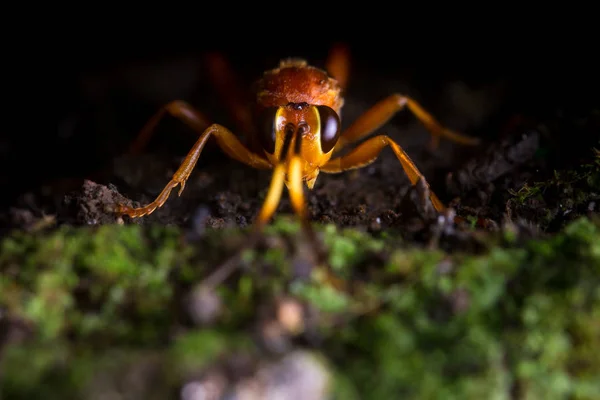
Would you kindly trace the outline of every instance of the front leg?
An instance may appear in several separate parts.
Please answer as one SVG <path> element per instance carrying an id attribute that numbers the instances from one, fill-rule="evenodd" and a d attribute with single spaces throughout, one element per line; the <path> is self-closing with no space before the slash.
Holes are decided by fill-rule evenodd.
<path id="1" fill-rule="evenodd" d="M 414 185 L 421 179 L 429 187 L 427 181 L 417 167 L 404 150 L 387 135 L 380 135 L 367 140 L 347 154 L 343 156 L 332 159 L 319 170 L 326 173 L 339 173 L 353 169 L 361 168 L 370 164 L 375 161 L 385 146 L 389 145 L 392 149 L 402 166 L 412 185 Z M 445 205 L 441 202 L 434 192 L 430 190 L 430 199 L 434 207 L 439 213 L 446 209 Z"/>
<path id="2" fill-rule="evenodd" d="M 326 62 L 326 70 L 338 83 L 344 93 L 346 90 L 350 73 L 350 53 L 349 46 L 343 43 L 335 43 L 330 49 Z"/>
<path id="3" fill-rule="evenodd" d="M 270 169 L 272 166 L 267 160 L 251 152 L 226 128 L 217 124 L 213 124 L 206 129 L 201 135 L 185 158 L 181 165 L 175 173 L 172 178 L 155 200 L 146 206 L 139 208 L 133 208 L 123 205 L 117 205 L 115 212 L 120 215 L 127 215 L 133 218 L 140 217 L 151 213 L 165 203 L 173 189 L 179 185 L 179 196 L 184 189 L 186 181 L 194 168 L 207 141 L 212 136 L 214 136 L 220 148 L 230 157 L 255 168 L 262 169 Z"/>
<path id="4" fill-rule="evenodd" d="M 428 130 L 432 135 L 431 147 L 435 148 L 439 143 L 439 138 L 444 137 L 455 142 L 466 145 L 478 145 L 481 140 L 458 133 L 444 127 L 429 113 L 424 109 L 414 100 L 407 96 L 399 94 L 394 94 L 377 103 L 358 118 L 343 132 L 336 147 L 336 152 L 340 150 L 348 144 L 353 143 L 370 134 L 385 124 L 398 112 L 407 107 L 415 116 Z"/>

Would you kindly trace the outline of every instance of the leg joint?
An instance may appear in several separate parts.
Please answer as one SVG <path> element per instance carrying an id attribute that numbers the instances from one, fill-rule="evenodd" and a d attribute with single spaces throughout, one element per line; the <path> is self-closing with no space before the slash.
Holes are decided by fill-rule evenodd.
<path id="1" fill-rule="evenodd" d="M 394 93 L 392 96 L 395 101 L 400 107 L 404 107 L 407 103 L 408 102 L 408 98 L 405 96 L 398 93 Z"/>

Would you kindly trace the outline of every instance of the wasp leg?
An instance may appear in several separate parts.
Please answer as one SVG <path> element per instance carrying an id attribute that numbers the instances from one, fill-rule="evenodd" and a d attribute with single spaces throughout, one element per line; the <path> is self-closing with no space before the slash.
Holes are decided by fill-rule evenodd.
<path id="1" fill-rule="evenodd" d="M 146 146 L 150 140 L 157 124 L 167 113 L 174 117 L 179 119 L 198 132 L 203 132 L 210 124 L 208 118 L 185 102 L 180 100 L 176 100 L 165 105 L 156 113 L 152 117 L 146 124 L 131 144 L 128 151 L 129 154 L 140 154 Z"/>
<path id="2" fill-rule="evenodd" d="M 444 137 L 452 141 L 465 145 L 476 145 L 480 143 L 480 139 L 464 135 L 453 131 L 442 126 L 436 119 L 414 100 L 407 96 L 399 94 L 393 94 L 377 103 L 354 121 L 342 134 L 336 147 L 336 151 L 341 150 L 344 146 L 357 141 L 375 131 L 386 123 L 398 112 L 407 107 L 426 128 L 432 135 L 431 147 L 434 148 L 438 147 L 440 137 Z"/>
<path id="3" fill-rule="evenodd" d="M 230 66 L 226 61 L 224 57 L 216 53 L 210 53 L 205 56 L 205 61 L 212 82 L 225 105 L 229 110 L 238 129 L 244 133 L 249 133 L 252 128 L 252 122 L 250 110 L 247 106 L 248 102 L 247 93 L 241 90 L 241 85 Z M 199 132 L 204 131 L 211 123 L 210 119 L 194 109 L 184 101 L 176 100 L 164 106 L 149 120 L 129 147 L 129 154 L 140 154 L 149 141 L 157 124 L 166 113 L 180 119 Z"/>
<path id="4" fill-rule="evenodd" d="M 304 194 L 302 175 L 302 161 L 298 155 L 293 155 L 289 162 L 289 173 L 288 189 L 292 206 L 297 214 L 301 219 L 304 224 L 307 219 L 307 212 Z"/>
<path id="5" fill-rule="evenodd" d="M 325 252 L 317 238 L 316 234 L 311 225 L 307 212 L 302 175 L 302 159 L 297 155 L 293 155 L 289 163 L 289 176 L 288 189 L 292 206 L 300 219 L 302 226 L 302 228 L 310 241 L 317 256 L 317 260 L 322 263 L 325 259 Z"/>
<path id="6" fill-rule="evenodd" d="M 340 43 L 335 43 L 330 49 L 326 63 L 326 70 L 333 78 L 337 80 L 343 92 L 346 90 L 349 75 L 350 63 L 350 53 L 347 45 Z"/>
<path id="7" fill-rule="evenodd" d="M 133 218 L 139 217 L 150 214 L 155 210 L 163 205 L 168 198 L 172 190 L 179 185 L 179 196 L 184 189 L 186 181 L 194 168 L 207 141 L 213 135 L 220 148 L 230 157 L 257 169 L 268 169 L 272 168 L 270 162 L 258 155 L 249 151 L 230 130 L 220 125 L 214 123 L 202 133 L 172 178 L 155 200 L 149 204 L 140 208 L 133 208 L 123 205 L 117 205 L 115 212 L 121 215 L 128 215 Z"/>
<path id="8" fill-rule="evenodd" d="M 203 281 L 202 286 L 214 288 L 232 274 L 239 266 L 239 259 L 245 249 L 250 248 L 256 244 L 261 237 L 263 228 L 275 212 L 280 201 L 283 189 L 285 178 L 285 165 L 281 163 L 273 167 L 273 172 L 267 195 L 262 207 L 253 225 L 254 230 L 248 239 L 235 253 L 222 263 Z"/>
<path id="9" fill-rule="evenodd" d="M 253 246 L 262 236 L 264 226 L 270 221 L 280 202 L 284 185 L 286 185 L 290 194 L 290 199 L 295 212 L 300 217 L 304 231 L 308 234 L 311 241 L 319 262 L 324 261 L 325 256 L 308 221 L 304 196 L 302 174 L 302 160 L 300 156 L 300 147 L 299 136 L 296 142 L 294 152 L 290 157 L 289 152 L 292 138 L 290 135 L 286 140 L 279 156 L 279 160 L 274 166 L 271 180 L 265 200 L 253 224 L 253 231 L 249 238 L 237 252 L 218 267 L 205 281 L 205 285 L 214 286 L 222 281 L 232 273 L 243 250 Z M 329 275 L 333 283 L 338 282 Z M 338 287 L 343 286 L 338 283 Z"/>
<path id="10" fill-rule="evenodd" d="M 271 182 L 263 205 L 255 221 L 255 231 L 259 231 L 271 218 L 279 204 L 285 180 L 285 164 L 277 164 L 274 168 Z"/>
<path id="11" fill-rule="evenodd" d="M 251 110 L 248 106 L 251 99 L 248 92 L 244 90 L 238 75 L 235 73 L 230 64 L 222 54 L 213 52 L 205 54 L 204 60 L 210 77 L 211 82 L 214 86 L 224 105 L 228 110 L 238 130 L 245 134 L 249 135 L 253 128 Z"/>
<path id="12" fill-rule="evenodd" d="M 361 168 L 370 164 L 375 161 L 385 146 L 390 146 L 401 164 L 412 185 L 414 185 L 421 179 L 429 187 L 427 181 L 417 167 L 404 150 L 387 135 L 380 135 L 369 139 L 358 146 L 347 154 L 343 156 L 332 159 L 320 169 L 321 172 L 330 173 L 340 173 L 347 170 Z M 435 209 L 439 212 L 443 211 L 447 208 L 430 189 L 430 199 Z"/>
<path id="13" fill-rule="evenodd" d="M 204 286 L 214 287 L 228 277 L 239 265 L 238 261 L 244 250 L 255 245 L 262 235 L 264 226 L 267 224 L 275 212 L 280 202 L 283 191 L 284 184 L 286 184 L 286 172 L 290 179 L 287 183 L 292 203 L 295 210 L 302 220 L 304 227 L 308 226 L 306 216 L 306 211 L 303 193 L 301 170 L 301 159 L 296 156 L 289 161 L 286 171 L 286 165 L 284 161 L 278 162 L 273 168 L 271 180 L 266 197 L 253 225 L 253 230 L 247 241 L 230 257 L 224 262 L 209 276 L 203 282 Z"/>
<path id="14" fill-rule="evenodd" d="M 301 146 L 300 144 L 301 136 L 297 136 L 294 145 L 293 151 L 290 149 L 292 137 L 287 138 L 287 146 L 285 145 L 281 152 L 279 161 L 274 168 L 273 176 L 268 193 L 262 208 L 255 222 L 255 231 L 259 232 L 272 216 L 280 201 L 283 185 L 287 186 L 292 206 L 295 212 L 298 216 L 302 225 L 302 228 L 310 241 L 317 255 L 318 261 L 324 261 L 324 253 L 311 226 L 307 213 L 302 176 L 302 167 L 303 161 L 300 154 Z"/>

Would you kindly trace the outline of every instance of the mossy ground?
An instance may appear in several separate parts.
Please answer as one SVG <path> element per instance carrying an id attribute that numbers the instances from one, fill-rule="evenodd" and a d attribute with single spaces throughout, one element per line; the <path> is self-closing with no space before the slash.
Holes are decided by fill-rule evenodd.
<path id="1" fill-rule="evenodd" d="M 485 239 L 485 249 L 478 254 L 414 248 L 397 237 L 375 238 L 368 234 L 326 226 L 318 231 L 329 250 L 329 263 L 344 288 L 340 288 L 317 268 L 308 279 L 298 278 L 294 270 L 300 263 L 302 247 L 294 248 L 292 237 L 301 233 L 294 220 L 281 216 L 268 230 L 258 250 L 246 252 L 241 268 L 215 287 L 199 285 L 232 250 L 217 246 L 225 235 L 243 237 L 241 230 L 215 230 L 198 241 L 188 241 L 179 228 L 111 225 L 85 228 L 66 228 L 39 235 L 17 234 L 3 241 L 0 255 L 2 323 L 2 398 L 101 398 L 100 394 L 118 392 L 127 398 L 170 398 L 192 379 L 201 382 L 217 372 L 233 383 L 253 379 L 259 366 L 300 350 L 314 353 L 325 370 L 333 398 L 347 399 L 418 398 L 566 398 L 591 399 L 600 397 L 598 354 L 600 350 L 600 220 L 581 218 L 569 224 L 562 233 L 545 239 L 523 239 L 513 226 Z"/>

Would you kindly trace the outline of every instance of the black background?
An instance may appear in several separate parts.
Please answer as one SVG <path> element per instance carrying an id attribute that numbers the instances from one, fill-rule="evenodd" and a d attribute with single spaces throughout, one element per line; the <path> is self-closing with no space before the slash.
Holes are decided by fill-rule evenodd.
<path id="1" fill-rule="evenodd" d="M 5 130 L 2 143 L 4 202 L 11 202 L 14 196 L 49 180 L 70 176 L 81 177 L 98 168 L 123 151 L 130 140 L 159 105 L 131 94 L 121 87 L 110 88 L 105 105 L 91 99 L 82 85 L 82 77 L 118 70 L 132 64 L 149 65 L 199 55 L 209 50 L 217 50 L 226 54 L 243 79 L 251 80 L 286 56 L 299 56 L 321 65 L 332 43 L 342 41 L 350 45 L 352 52 L 352 69 L 362 80 L 350 84 L 349 92 L 358 96 L 370 85 L 397 77 L 410 80 L 427 95 L 434 109 L 436 92 L 448 80 L 461 79 L 474 88 L 499 79 L 508 79 L 512 93 L 507 103 L 508 113 L 552 114 L 562 107 L 581 109 L 597 104 L 598 75 L 594 37 L 586 32 L 558 30 L 552 22 L 545 26 L 524 23 L 516 26 L 505 20 L 498 25 L 485 27 L 485 19 L 474 25 L 422 23 L 415 28 L 375 21 L 359 24 L 346 24 L 345 31 L 324 19 L 322 29 L 302 25 L 302 18 L 281 18 L 280 23 L 260 31 L 262 20 L 253 25 L 249 17 L 246 24 L 227 24 L 228 31 L 214 21 L 208 25 L 189 26 L 182 22 L 178 28 L 143 23 L 114 26 L 109 23 L 75 27 L 67 24 L 57 38 L 30 51 L 28 61 L 22 60 L 24 67 L 36 67 L 36 77 L 41 77 L 40 86 L 29 94 L 29 119 L 21 128 Z M 29 127 L 37 111 L 50 110 L 52 126 L 49 131 Z M 112 109 L 121 129 L 117 132 L 107 130 L 98 108 Z M 182 154 L 190 147 L 188 141 L 175 151 Z M 575 143 L 577 138 L 566 138 L 566 143 Z M 204 87 L 202 82 L 195 93 L 200 93 Z M 381 88 L 372 98 L 383 95 Z"/>

